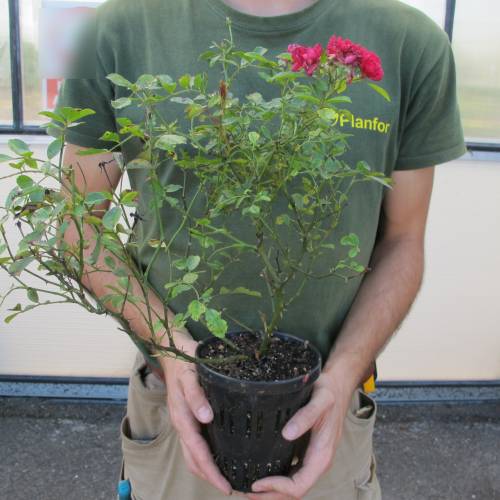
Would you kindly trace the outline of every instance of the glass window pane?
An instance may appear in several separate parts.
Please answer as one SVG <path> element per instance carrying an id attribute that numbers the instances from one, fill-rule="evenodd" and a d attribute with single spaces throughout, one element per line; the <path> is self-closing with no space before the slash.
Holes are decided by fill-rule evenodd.
<path id="1" fill-rule="evenodd" d="M 60 53 L 51 50 L 54 44 L 71 36 L 76 29 L 74 19 L 85 15 L 86 9 L 95 7 L 105 0 L 23 0 L 20 5 L 22 44 L 22 60 L 24 103 L 24 120 L 26 125 L 35 125 L 47 121 L 37 114 L 43 109 L 50 109 L 54 107 L 61 81 L 60 75 L 46 74 L 47 60 L 52 63 L 58 63 L 57 59 L 62 57 Z M 52 24 L 52 31 L 42 29 L 41 21 L 48 19 Z M 62 15 L 64 22 L 58 22 L 55 16 L 61 16 L 62 8 L 67 14 Z M 52 40 L 41 40 L 47 33 L 52 36 Z M 61 66 L 57 64 L 49 64 L 52 68 Z"/>
<path id="2" fill-rule="evenodd" d="M 446 0 L 402 0 L 406 3 L 412 6 L 417 8 L 425 13 L 439 25 L 444 28 L 446 5 Z"/>
<path id="3" fill-rule="evenodd" d="M 41 4 L 41 0 L 24 0 L 20 2 L 20 8 L 22 60 L 23 90 L 24 120 L 25 124 L 35 124 L 44 122 L 37 114 L 42 108 L 42 101 L 41 82 L 39 73 L 38 54 L 38 15 Z"/>
<path id="4" fill-rule="evenodd" d="M 13 118 L 12 113 L 11 78 L 10 57 L 10 48 L 9 17 L 8 0 L 0 0 L 0 125 L 12 125 Z"/>
<path id="5" fill-rule="evenodd" d="M 500 142 L 500 32 L 498 28 L 498 21 L 500 17 L 500 2 L 493 2 L 489 0 L 457 0 L 455 22 L 453 34 L 453 43 L 457 62 L 458 84 L 462 117 L 468 141 Z"/>

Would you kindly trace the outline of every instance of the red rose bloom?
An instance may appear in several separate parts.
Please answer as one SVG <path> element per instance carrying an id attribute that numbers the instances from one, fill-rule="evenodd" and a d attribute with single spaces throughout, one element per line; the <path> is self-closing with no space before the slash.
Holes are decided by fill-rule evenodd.
<path id="1" fill-rule="evenodd" d="M 363 47 L 354 43 L 348 39 L 343 39 L 342 37 L 333 35 L 330 39 L 327 46 L 327 53 L 329 57 L 334 59 L 343 64 L 353 66 L 359 66 L 363 53 Z"/>
<path id="2" fill-rule="evenodd" d="M 292 71 L 300 71 L 303 67 L 308 75 L 311 76 L 314 72 L 318 65 L 323 51 L 321 44 L 317 44 L 313 47 L 309 47 L 296 44 L 290 44 L 287 51 L 291 54 L 293 63 L 292 67 Z"/>
<path id="3" fill-rule="evenodd" d="M 384 74 L 380 59 L 375 53 L 365 50 L 361 63 L 360 67 L 363 75 L 368 78 L 375 81 L 379 81 L 383 78 Z"/>
<path id="4" fill-rule="evenodd" d="M 374 80 L 381 80 L 384 74 L 380 59 L 375 53 L 368 50 L 362 46 L 354 43 L 350 40 L 335 35 L 331 37 L 327 46 L 327 53 L 330 58 L 352 68 L 359 67 L 361 72 L 362 76 Z M 351 72 L 350 79 L 352 78 L 354 72 Z"/>

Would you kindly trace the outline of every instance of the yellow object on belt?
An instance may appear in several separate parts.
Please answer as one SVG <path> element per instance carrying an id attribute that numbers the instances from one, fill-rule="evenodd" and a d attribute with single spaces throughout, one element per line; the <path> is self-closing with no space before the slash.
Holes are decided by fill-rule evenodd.
<path id="1" fill-rule="evenodd" d="M 373 374 L 363 383 L 363 391 L 366 393 L 370 393 L 374 392 L 376 388 L 375 385 L 375 378 Z"/>

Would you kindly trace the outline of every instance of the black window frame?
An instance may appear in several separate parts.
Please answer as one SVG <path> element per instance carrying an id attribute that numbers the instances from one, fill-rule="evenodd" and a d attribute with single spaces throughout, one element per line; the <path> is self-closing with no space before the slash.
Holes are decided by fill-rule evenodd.
<path id="1" fill-rule="evenodd" d="M 0 125 L 0 134 L 17 134 L 21 135 L 26 134 L 45 135 L 44 129 L 38 126 L 30 125 L 25 125 L 24 120 L 23 89 L 22 84 L 22 49 L 19 0 L 8 0 L 9 12 L 10 48 L 11 76 L 12 100 L 12 109 L 13 115 L 12 126 L 4 125 Z M 446 0 L 446 5 L 444 29 L 448 35 L 452 41 L 456 7 L 456 0 Z M 467 147 L 469 151 L 477 151 L 496 152 L 500 153 L 500 143 L 488 142 L 471 142 L 467 141 Z"/>

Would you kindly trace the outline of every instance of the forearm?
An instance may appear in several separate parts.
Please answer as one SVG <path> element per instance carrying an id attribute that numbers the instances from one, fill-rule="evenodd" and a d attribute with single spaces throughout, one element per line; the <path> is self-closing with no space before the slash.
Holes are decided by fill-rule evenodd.
<path id="1" fill-rule="evenodd" d="M 160 320 L 167 325 L 176 347 L 182 349 L 184 344 L 192 339 L 186 328 L 171 328 L 173 313 L 165 307 L 162 301 L 147 283 L 137 278 L 131 268 L 122 263 L 106 249 L 102 248 L 95 263 L 88 264 L 96 243 L 96 230 L 88 224 L 82 224 L 81 229 L 86 243 L 83 249 L 85 261 L 82 283 L 92 296 L 99 300 L 105 308 L 113 314 L 123 318 L 130 331 L 147 341 L 151 341 L 154 335 L 157 344 L 167 347 L 171 345 L 167 332 L 167 328 L 154 327 Z M 64 235 L 65 242 L 77 253 L 80 243 L 80 234 L 73 220 Z M 106 257 L 111 257 L 117 262 L 117 266 L 123 268 L 128 275 L 128 289 L 120 288 L 119 277 L 115 275 L 106 263 Z M 119 304 L 115 304 L 105 297 L 115 293 L 112 289 L 123 291 L 124 300 Z"/>
<path id="2" fill-rule="evenodd" d="M 325 372 L 335 379 L 343 380 L 353 390 L 357 387 L 370 365 L 388 342 L 408 312 L 419 290 L 423 276 L 424 260 L 423 242 L 419 239 L 400 238 L 393 240 L 381 240 L 375 247 L 370 266 L 373 270 L 366 275 L 351 309 L 343 325 L 333 349 L 325 366 Z"/>

